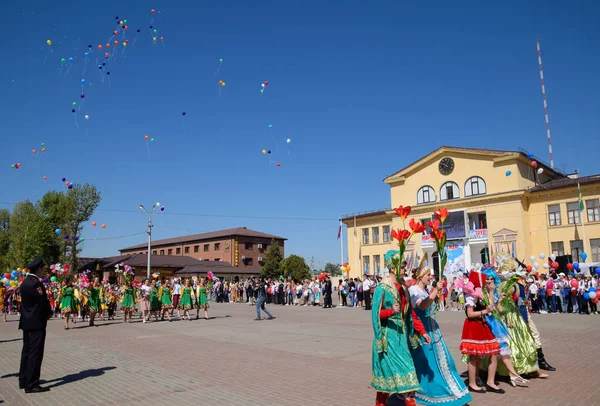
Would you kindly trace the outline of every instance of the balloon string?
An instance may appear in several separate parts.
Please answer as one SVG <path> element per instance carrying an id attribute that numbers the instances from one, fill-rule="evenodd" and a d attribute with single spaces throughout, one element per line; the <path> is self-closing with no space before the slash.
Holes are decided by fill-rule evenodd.
<path id="1" fill-rule="evenodd" d="M 147 142 L 147 148 L 149 159 L 151 159 L 151 155 L 148 140 Z"/>
<path id="2" fill-rule="evenodd" d="M 217 75 L 219 73 L 222 63 L 223 62 L 220 62 L 217 70 L 214 74 L 215 75 Z"/>
<path id="3" fill-rule="evenodd" d="M 87 67 L 88 59 L 88 57 L 86 57 L 84 63 L 84 68 L 82 74 L 82 78 L 85 75 Z"/>

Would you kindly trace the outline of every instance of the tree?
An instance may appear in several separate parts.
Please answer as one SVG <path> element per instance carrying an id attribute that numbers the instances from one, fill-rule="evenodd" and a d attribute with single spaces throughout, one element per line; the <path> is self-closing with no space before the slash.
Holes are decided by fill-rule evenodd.
<path id="1" fill-rule="evenodd" d="M 310 268 L 306 263 L 303 257 L 293 254 L 283 260 L 281 264 L 281 273 L 284 277 L 291 276 L 293 280 L 300 281 L 305 279 L 310 278 Z"/>
<path id="2" fill-rule="evenodd" d="M 9 232 L 10 228 L 10 218 L 11 214 L 9 210 L 1 209 L 0 212 L 0 273 L 5 272 L 5 270 L 9 270 L 9 262 L 8 258 L 10 245 L 10 236 Z"/>
<path id="3" fill-rule="evenodd" d="M 261 276 L 267 278 L 278 278 L 281 274 L 281 263 L 283 259 L 281 253 L 280 248 L 278 243 L 273 239 L 269 245 L 266 254 L 263 267 L 261 271 Z"/>
<path id="4" fill-rule="evenodd" d="M 325 266 L 324 272 L 326 272 L 330 275 L 332 276 L 337 275 L 341 275 L 342 273 L 339 265 L 336 265 L 331 263 L 327 263 Z"/>

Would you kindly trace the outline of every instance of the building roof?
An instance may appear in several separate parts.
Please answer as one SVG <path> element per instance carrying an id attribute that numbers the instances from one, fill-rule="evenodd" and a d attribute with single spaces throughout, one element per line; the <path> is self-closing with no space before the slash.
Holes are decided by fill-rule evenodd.
<path id="1" fill-rule="evenodd" d="M 559 179 L 552 180 L 542 184 L 536 186 L 530 189 L 530 192 L 538 192 L 550 190 L 553 190 L 577 186 L 578 184 L 583 185 L 591 184 L 600 183 L 600 174 L 576 178 L 572 178 L 568 177 Z"/>
<path id="2" fill-rule="evenodd" d="M 378 210 L 375 210 L 363 212 L 356 213 L 352 213 L 344 216 L 341 219 L 342 222 L 353 220 L 354 218 L 358 219 L 366 217 L 371 217 L 381 215 L 385 215 L 390 209 L 382 209 Z"/>
<path id="3" fill-rule="evenodd" d="M 237 227 L 239 228 L 234 228 L 209 232 L 185 236 L 152 241 L 152 247 L 158 247 L 162 246 L 187 243 L 205 240 L 211 240 L 219 238 L 242 236 L 246 237 L 265 238 L 279 240 L 288 240 L 285 238 L 253 230 L 248 229 L 245 227 Z M 144 243 L 120 249 L 119 251 L 124 251 L 140 249 L 147 247 L 147 243 Z"/>
<path id="4" fill-rule="evenodd" d="M 543 168 L 548 171 L 551 171 L 559 176 L 566 176 L 556 169 L 553 169 L 540 158 L 533 156 L 532 158 L 528 158 L 527 151 L 495 150 L 471 148 L 448 146 L 442 146 L 431 152 L 396 172 L 388 176 L 382 180 L 386 183 L 390 183 L 393 182 L 411 168 L 423 161 L 429 158 L 431 159 L 448 152 L 460 152 L 468 154 L 494 156 L 498 157 L 516 155 L 528 159 L 532 159 L 538 162 L 538 166 Z"/>
<path id="5" fill-rule="evenodd" d="M 204 274 L 210 271 L 217 275 L 230 274 L 237 274 L 254 275 L 258 276 L 261 272 L 261 268 L 247 268 L 233 267 L 230 263 L 223 261 L 200 261 L 196 264 L 187 266 L 182 269 L 175 272 L 175 275 L 180 276 L 186 276 L 200 274 Z"/>
<path id="6" fill-rule="evenodd" d="M 131 254 L 129 255 L 125 255 L 101 258 L 97 258 L 81 266 L 80 269 L 87 269 L 94 270 L 99 266 L 101 269 L 114 267 L 117 264 L 124 264 L 133 267 L 147 267 L 147 254 Z M 200 260 L 187 256 L 151 255 L 151 267 L 156 268 L 182 268 L 200 263 Z"/>

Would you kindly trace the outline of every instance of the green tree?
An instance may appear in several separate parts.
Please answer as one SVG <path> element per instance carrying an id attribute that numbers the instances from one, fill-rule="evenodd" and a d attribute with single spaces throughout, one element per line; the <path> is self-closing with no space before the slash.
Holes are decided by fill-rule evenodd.
<path id="1" fill-rule="evenodd" d="M 300 281 L 311 277 L 309 266 L 306 263 L 303 257 L 293 254 L 283 260 L 281 264 L 281 273 L 285 277 L 291 276 L 293 280 Z"/>
<path id="2" fill-rule="evenodd" d="M 341 275 L 342 273 L 339 265 L 336 265 L 331 263 L 327 263 L 325 266 L 324 272 L 326 272 L 330 275 L 332 276 L 335 275 Z"/>
<path id="3" fill-rule="evenodd" d="M 9 269 L 9 260 L 10 236 L 9 232 L 10 228 L 10 218 L 11 214 L 9 210 L 4 209 L 0 209 L 0 273 L 6 272 L 4 271 Z"/>
<path id="4" fill-rule="evenodd" d="M 273 239 L 269 245 L 265 256 L 264 265 L 261 271 L 261 276 L 268 278 L 278 278 L 281 274 L 281 263 L 283 259 L 281 253 L 280 248 L 278 243 Z"/>

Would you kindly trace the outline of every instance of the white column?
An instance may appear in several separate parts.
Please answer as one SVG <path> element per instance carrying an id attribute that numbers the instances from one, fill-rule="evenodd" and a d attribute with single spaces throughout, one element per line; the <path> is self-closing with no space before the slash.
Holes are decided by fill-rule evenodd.
<path id="1" fill-rule="evenodd" d="M 470 271 L 471 267 L 472 259 L 471 251 L 471 247 L 469 244 L 469 240 L 468 238 L 464 240 L 465 248 L 464 255 L 465 253 L 465 269 L 462 271 Z"/>

